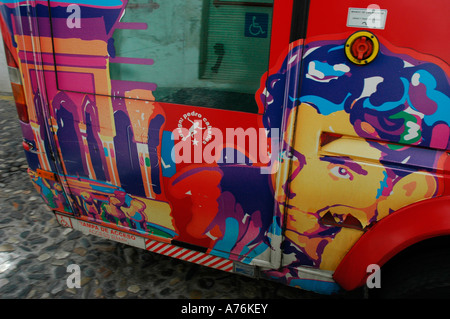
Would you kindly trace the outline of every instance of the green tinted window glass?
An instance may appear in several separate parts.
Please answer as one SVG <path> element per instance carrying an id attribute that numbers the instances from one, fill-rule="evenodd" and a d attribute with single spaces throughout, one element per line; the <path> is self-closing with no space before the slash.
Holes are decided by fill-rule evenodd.
<path id="1" fill-rule="evenodd" d="M 114 42 L 115 56 L 111 58 L 110 71 L 112 80 L 145 82 L 151 85 L 156 101 L 251 112 L 257 112 L 255 93 L 259 87 L 261 79 L 268 67 L 273 0 L 248 1 L 214 0 L 130 0 L 121 21 L 124 27 L 115 31 L 113 36 Z"/>

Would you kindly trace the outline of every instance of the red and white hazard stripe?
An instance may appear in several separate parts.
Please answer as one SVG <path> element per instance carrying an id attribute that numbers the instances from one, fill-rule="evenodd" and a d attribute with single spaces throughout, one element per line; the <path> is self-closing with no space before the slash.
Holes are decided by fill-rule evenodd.
<path id="1" fill-rule="evenodd" d="M 199 264 L 205 266 L 225 271 L 231 272 L 233 269 L 233 262 L 230 260 L 196 251 L 176 246 L 169 244 L 156 241 L 148 239 L 145 244 L 146 250 L 179 259 Z"/>

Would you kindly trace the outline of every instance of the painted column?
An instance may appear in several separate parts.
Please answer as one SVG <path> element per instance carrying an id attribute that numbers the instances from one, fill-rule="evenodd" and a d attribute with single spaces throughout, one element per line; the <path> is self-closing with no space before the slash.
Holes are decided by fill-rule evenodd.
<path id="1" fill-rule="evenodd" d="M 138 89 L 127 91 L 125 95 L 127 99 L 126 104 L 134 135 L 135 142 L 137 143 L 137 147 L 141 172 L 147 198 L 155 198 L 155 195 L 152 189 L 151 170 L 152 163 L 150 161 L 148 146 L 148 130 L 151 118 L 155 108 L 154 101 L 155 99 L 151 91 Z"/>

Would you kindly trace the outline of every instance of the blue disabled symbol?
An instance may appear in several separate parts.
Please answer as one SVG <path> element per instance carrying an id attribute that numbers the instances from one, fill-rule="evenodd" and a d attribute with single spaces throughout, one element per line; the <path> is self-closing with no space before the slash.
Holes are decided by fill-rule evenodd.
<path id="1" fill-rule="evenodd" d="M 269 15 L 265 13 L 253 13 L 247 12 L 245 16 L 245 37 L 268 38 L 268 33 Z"/>

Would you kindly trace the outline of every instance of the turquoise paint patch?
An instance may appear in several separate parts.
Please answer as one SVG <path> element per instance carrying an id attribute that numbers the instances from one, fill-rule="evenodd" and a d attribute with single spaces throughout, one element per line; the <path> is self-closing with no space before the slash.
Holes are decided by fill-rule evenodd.
<path id="1" fill-rule="evenodd" d="M 400 100 L 396 101 L 386 102 L 378 106 L 374 106 L 370 101 L 370 99 L 365 99 L 363 103 L 363 107 L 366 108 L 376 110 L 380 112 L 383 112 L 391 110 L 405 103 L 408 97 L 409 86 L 409 82 L 404 78 L 400 78 L 403 84 L 404 93 Z"/>
<path id="2" fill-rule="evenodd" d="M 230 252 L 234 245 L 236 244 L 238 237 L 239 226 L 238 221 L 230 217 L 226 219 L 225 225 L 226 223 L 225 234 L 221 240 L 217 241 L 211 253 L 217 256 L 229 259 Z"/>
<path id="3" fill-rule="evenodd" d="M 279 225 L 277 221 L 277 216 L 273 216 L 271 229 L 271 233 L 277 236 L 280 236 L 282 231 L 280 226 Z"/>
<path id="4" fill-rule="evenodd" d="M 317 96 L 313 95 L 309 95 L 301 97 L 302 98 L 296 99 L 303 103 L 308 103 L 312 104 L 318 109 L 320 114 L 325 115 L 329 115 L 335 112 L 344 110 L 344 107 L 347 100 L 351 95 L 349 92 L 346 97 L 341 103 L 337 104 L 330 101 L 324 98 Z M 293 101 L 291 98 L 290 96 L 291 101 Z"/>
<path id="5" fill-rule="evenodd" d="M 442 92 L 436 90 L 437 83 L 435 78 L 428 72 L 424 70 L 420 70 L 415 73 L 419 74 L 419 82 L 426 86 L 426 93 L 427 97 L 436 103 L 438 107 L 435 113 L 431 115 L 426 115 L 424 118 L 425 123 L 430 126 L 433 126 L 436 122 L 440 121 L 444 121 L 448 125 L 450 125 L 450 112 L 448 112 L 447 106 L 450 105 L 450 98 Z M 411 102 L 408 97 L 408 102 L 414 110 L 418 111 Z"/>
<path id="6" fill-rule="evenodd" d="M 377 199 L 382 196 L 383 192 L 384 189 L 388 187 L 387 181 L 388 177 L 387 173 L 385 170 L 383 173 L 384 177 L 383 181 L 380 181 L 380 187 L 377 191 L 376 199 Z"/>
<path id="7" fill-rule="evenodd" d="M 337 283 L 333 282 L 329 282 L 316 280 L 304 279 L 294 279 L 290 281 L 289 285 L 294 287 L 297 286 L 301 288 L 302 289 L 315 292 L 321 294 L 329 295 L 337 293 L 341 290 L 340 286 Z"/>
<path id="8" fill-rule="evenodd" d="M 337 76 L 339 77 L 345 74 L 346 73 L 345 71 L 337 70 L 333 67 L 335 67 L 333 64 L 333 66 L 325 62 L 322 62 L 315 60 L 311 62 L 310 63 L 314 62 L 315 70 L 319 71 L 323 73 L 325 77 L 332 76 Z"/>
<path id="9" fill-rule="evenodd" d="M 244 263 L 249 263 L 256 257 L 260 255 L 266 250 L 269 248 L 267 244 L 263 243 L 260 244 L 260 245 L 251 251 L 249 253 L 249 247 L 247 246 L 246 245 L 240 254 L 243 255 L 248 255 L 241 261 Z"/>
<path id="10" fill-rule="evenodd" d="M 162 166 L 162 173 L 164 177 L 172 177 L 176 172 L 176 164 L 174 160 L 175 158 L 175 149 L 174 134 L 169 131 L 163 131 L 162 139 L 161 154 L 162 163 L 161 168 Z"/>
<path id="11" fill-rule="evenodd" d="M 344 45 L 341 45 L 337 46 L 333 48 L 332 48 L 327 52 L 334 52 L 332 51 L 342 50 L 344 49 Z"/>

